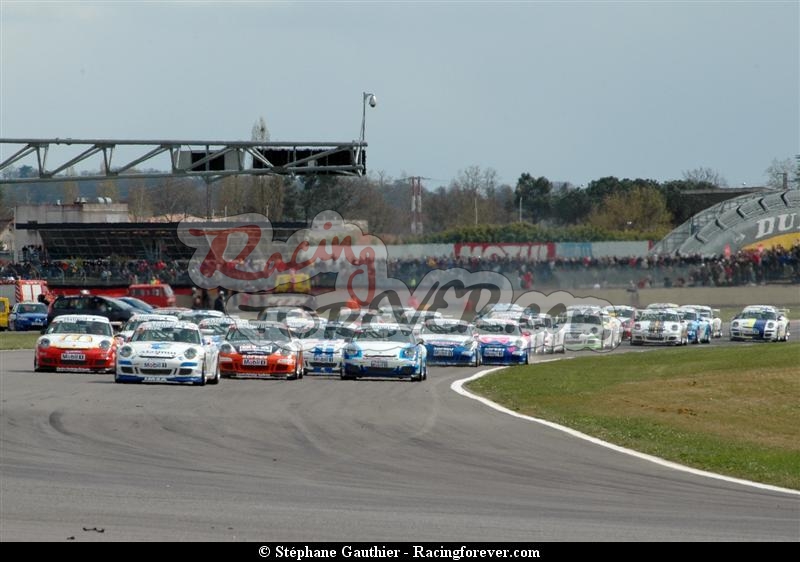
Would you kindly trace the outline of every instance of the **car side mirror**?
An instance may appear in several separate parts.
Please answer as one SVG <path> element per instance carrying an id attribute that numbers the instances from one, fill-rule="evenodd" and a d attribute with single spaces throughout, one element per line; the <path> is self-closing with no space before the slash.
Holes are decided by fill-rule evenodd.
<path id="1" fill-rule="evenodd" d="M 524 331 L 523 330 L 522 335 L 526 337 L 530 337 L 531 336 L 531 332 L 529 331 Z"/>

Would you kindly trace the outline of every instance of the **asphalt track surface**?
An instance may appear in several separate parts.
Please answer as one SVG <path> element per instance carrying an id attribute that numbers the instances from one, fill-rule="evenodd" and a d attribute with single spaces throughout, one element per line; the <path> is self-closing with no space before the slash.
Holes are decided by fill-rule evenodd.
<path id="1" fill-rule="evenodd" d="M 450 383 L 474 373 L 479 369 L 431 368 L 427 382 L 382 380 L 341 381 L 336 378 L 308 377 L 299 381 L 224 380 L 217 386 L 118 385 L 107 375 L 32 372 L 32 351 L 0 352 L 0 540 L 265 541 L 758 541 L 800 541 L 800 496 L 723 481 L 666 468 L 497 411 L 453 392 Z M 632 349 L 625 343 L 616 353 Z M 717 339 L 712 345 L 731 345 Z"/>

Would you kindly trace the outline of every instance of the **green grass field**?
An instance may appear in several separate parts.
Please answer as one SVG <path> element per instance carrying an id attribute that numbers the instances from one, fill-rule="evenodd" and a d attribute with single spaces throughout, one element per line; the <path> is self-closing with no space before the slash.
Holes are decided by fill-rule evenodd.
<path id="1" fill-rule="evenodd" d="M 11 332 L 5 331 L 0 333 L 0 350 L 27 349 L 33 349 L 36 341 L 40 334 L 38 331 L 22 332 Z"/>
<path id="2" fill-rule="evenodd" d="M 608 356 L 591 353 L 575 359 L 536 365 L 515 367 L 486 376 L 469 384 L 468 389 L 518 412 L 556 422 L 613 443 L 704 470 L 800 490 L 800 343 L 766 343 L 720 348 L 692 347 Z"/>

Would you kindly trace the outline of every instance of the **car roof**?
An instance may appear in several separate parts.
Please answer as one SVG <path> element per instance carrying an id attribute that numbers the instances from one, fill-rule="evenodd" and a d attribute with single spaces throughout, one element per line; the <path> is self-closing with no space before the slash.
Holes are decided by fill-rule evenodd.
<path id="1" fill-rule="evenodd" d="M 110 321 L 107 317 L 95 315 L 81 314 L 69 314 L 65 315 L 61 315 L 54 318 L 51 323 L 70 322 L 88 321 L 95 322 L 110 323 Z"/>

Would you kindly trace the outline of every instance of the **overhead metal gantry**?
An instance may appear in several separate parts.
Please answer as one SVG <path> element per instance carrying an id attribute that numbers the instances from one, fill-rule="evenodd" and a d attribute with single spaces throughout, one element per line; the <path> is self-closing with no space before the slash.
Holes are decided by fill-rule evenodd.
<path id="1" fill-rule="evenodd" d="M 29 139 L 0 138 L 0 154 L 12 154 L 0 162 L 0 183 L 29 183 L 77 180 L 114 180 L 124 178 L 199 177 L 209 181 L 232 175 L 299 175 L 318 174 L 360 176 L 366 173 L 366 142 L 302 142 L 143 140 Z M 161 171 L 150 169 L 142 173 L 136 168 L 169 157 L 169 170 Z M 28 165 L 34 172 L 27 177 L 11 177 L 7 172 L 16 164 Z M 76 165 L 96 162 L 96 173 L 68 174 Z M 74 155 L 54 154 L 54 146 L 63 151 L 78 152 Z M 134 152 L 122 158 L 114 152 Z"/>

